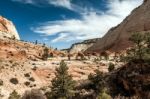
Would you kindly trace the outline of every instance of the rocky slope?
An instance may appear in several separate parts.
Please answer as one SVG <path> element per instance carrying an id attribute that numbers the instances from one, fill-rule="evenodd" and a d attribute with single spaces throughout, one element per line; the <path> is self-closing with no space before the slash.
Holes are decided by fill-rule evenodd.
<path id="1" fill-rule="evenodd" d="M 86 40 L 82 42 L 73 44 L 70 49 L 68 49 L 71 54 L 76 53 L 83 51 L 84 51 L 90 47 L 94 44 L 96 43 L 96 41 L 100 40 L 97 38 L 93 39 Z"/>
<path id="2" fill-rule="evenodd" d="M 40 44 L 36 44 L 19 40 L 15 40 L 19 38 L 18 34 L 15 28 L 16 27 L 12 25 L 11 26 L 12 22 L 10 22 L 6 19 L 2 17 L 1 16 L 0 27 L 0 76 L 0 99 L 8 99 L 9 94 L 14 90 L 16 90 L 21 96 L 26 90 L 37 89 L 44 89 L 44 87 L 46 87 L 50 85 L 51 81 L 55 76 L 55 68 L 58 67 L 61 60 L 68 60 L 68 57 L 65 57 L 65 54 L 64 54 L 58 50 L 50 49 L 49 48 L 49 52 L 50 56 L 52 52 L 53 55 L 46 61 L 41 60 L 44 49 L 46 47 Z M 87 78 L 90 73 L 94 73 L 94 70 L 99 69 L 103 71 L 107 72 L 107 66 L 101 66 L 101 65 L 89 60 L 81 61 L 75 60 L 74 56 L 71 61 L 66 61 L 67 64 L 69 68 L 68 72 L 72 75 L 74 80 L 78 81 L 82 79 L 87 79 Z M 94 40 L 87 40 L 79 44 L 80 45 L 85 44 L 84 48 L 90 44 L 92 44 L 95 42 L 95 38 Z M 14 35 L 16 39 L 11 39 Z M 83 46 L 78 46 L 81 47 L 82 50 Z"/>
<path id="3" fill-rule="evenodd" d="M 130 62 L 118 69 L 114 71 L 108 75 L 107 83 L 109 84 L 110 91 L 112 96 L 116 96 L 119 95 L 128 97 L 135 96 L 139 96 L 139 98 L 138 99 L 149 99 L 150 97 L 150 75 L 149 77 L 150 73 L 150 63 L 145 61 L 138 60 L 134 60 Z M 138 98 L 134 98 L 136 99 Z M 113 83 L 114 82 L 116 83 Z M 143 98 L 140 98 L 141 97 Z"/>
<path id="4" fill-rule="evenodd" d="M 4 37 L 13 38 L 11 37 L 18 39 L 19 41 L 20 38 L 18 33 L 13 23 L 5 18 L 1 16 L 0 17 L 0 38 L 6 38 Z"/>
<path id="5" fill-rule="evenodd" d="M 150 30 L 150 0 L 144 0 L 144 2 L 141 6 L 137 8 L 133 11 L 132 12 L 122 23 L 115 27 L 109 30 L 107 34 L 101 39 L 97 41 L 94 45 L 87 50 L 87 51 L 92 52 L 94 51 L 97 52 L 105 50 L 116 51 L 124 50 L 125 49 L 132 45 L 132 44 L 128 39 L 132 33 L 137 32 L 145 32 Z"/>

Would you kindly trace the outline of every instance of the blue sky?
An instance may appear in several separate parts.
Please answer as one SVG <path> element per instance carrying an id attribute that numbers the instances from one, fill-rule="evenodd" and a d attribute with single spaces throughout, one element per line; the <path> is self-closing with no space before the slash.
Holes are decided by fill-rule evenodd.
<path id="1" fill-rule="evenodd" d="M 73 43 L 82 41 L 83 40 L 101 37 L 105 35 L 110 28 L 115 26 L 119 24 L 126 16 L 130 14 L 132 10 L 141 4 L 143 0 L 2 0 L 0 3 L 0 15 L 1 15 L 7 18 L 12 21 L 15 25 L 22 40 L 34 42 L 36 40 L 38 40 L 38 42 L 45 43 L 56 48 L 62 49 L 70 47 Z"/>

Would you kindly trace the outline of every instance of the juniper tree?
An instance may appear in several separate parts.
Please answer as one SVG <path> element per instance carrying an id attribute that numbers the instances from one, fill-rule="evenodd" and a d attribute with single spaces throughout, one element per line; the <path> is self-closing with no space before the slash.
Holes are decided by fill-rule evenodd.
<path id="1" fill-rule="evenodd" d="M 89 81 L 93 82 L 92 83 L 92 89 L 95 90 L 96 94 L 98 94 L 102 92 L 102 91 L 105 87 L 104 74 L 104 73 L 98 70 L 95 70 L 95 74 L 90 74 L 88 77 Z"/>
<path id="2" fill-rule="evenodd" d="M 134 45 L 134 49 L 133 47 L 131 52 L 133 52 L 134 56 L 134 58 L 142 60 L 140 59 L 143 59 L 144 50 L 145 40 L 145 35 L 141 33 L 136 32 L 138 33 L 133 33 L 129 39 L 129 40 L 133 42 L 135 46 Z"/>
<path id="3" fill-rule="evenodd" d="M 63 60 L 62 62 L 61 60 L 60 65 L 57 69 L 56 67 L 56 75 L 55 73 L 56 77 L 52 80 L 52 84 L 50 96 L 48 99 L 71 99 L 74 95 L 74 87 L 75 83 L 72 78 L 72 76 L 68 74 L 68 68 L 65 62 Z"/>
<path id="4" fill-rule="evenodd" d="M 144 60 L 149 60 L 150 58 L 150 33 L 149 32 L 147 33 L 142 33 L 144 34 L 140 33 L 136 33 L 132 34 L 130 38 L 128 39 L 134 43 L 134 47 L 133 47 L 128 50 L 127 51 L 127 55 L 126 59 L 127 61 L 135 59 Z"/>
<path id="5" fill-rule="evenodd" d="M 146 44 L 145 53 L 146 51 L 145 57 L 146 59 L 150 59 L 150 33 L 148 32 L 146 33 L 145 34 L 145 40 Z"/>
<path id="6" fill-rule="evenodd" d="M 146 33 L 145 34 L 145 39 L 147 44 L 147 48 L 148 46 L 150 49 L 150 33 L 148 32 Z"/>

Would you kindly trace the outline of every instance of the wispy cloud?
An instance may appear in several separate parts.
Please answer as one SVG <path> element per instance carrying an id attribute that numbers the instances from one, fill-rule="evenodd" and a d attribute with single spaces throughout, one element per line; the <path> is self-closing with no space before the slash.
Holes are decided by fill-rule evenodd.
<path id="1" fill-rule="evenodd" d="M 27 4 L 33 4 L 37 3 L 33 1 L 35 0 L 11 0 L 15 2 L 19 2 Z"/>
<path id="2" fill-rule="evenodd" d="M 42 3 L 43 4 L 48 4 L 53 5 L 59 7 L 63 7 L 68 9 L 73 10 L 73 6 L 71 2 L 71 0 L 13 0 L 11 1 L 18 2 L 26 4 L 29 4 L 38 5 Z"/>
<path id="3" fill-rule="evenodd" d="M 49 3 L 59 7 L 63 7 L 67 8 L 71 10 L 73 10 L 71 0 L 48 0 Z"/>
<path id="4" fill-rule="evenodd" d="M 18 2 L 25 4 L 29 4 L 37 6 L 52 5 L 58 7 L 66 8 L 66 9 L 80 13 L 84 13 L 86 9 L 77 5 L 72 3 L 72 0 L 13 0 L 11 1 Z"/>
<path id="5" fill-rule="evenodd" d="M 34 32 L 44 34 L 49 36 L 58 34 L 58 37 L 57 37 L 51 41 L 54 42 L 66 41 L 77 40 L 83 40 L 93 38 L 102 37 L 110 28 L 115 26 L 119 24 L 126 16 L 130 14 L 130 13 L 133 9 L 141 4 L 143 0 L 108 0 L 108 4 L 107 5 L 108 9 L 106 12 L 100 13 L 96 10 L 92 10 L 92 11 L 85 8 L 86 9 L 84 14 L 79 11 L 79 12 L 82 16 L 82 18 L 80 19 L 69 19 L 56 21 L 52 21 L 44 23 L 41 25 L 35 28 L 31 28 Z M 72 5 L 74 4 L 71 4 L 70 0 L 63 0 L 68 2 L 70 3 L 66 3 L 67 5 L 66 7 L 69 9 L 76 9 L 71 6 Z M 62 6 L 62 3 L 58 4 L 56 3 L 58 7 L 59 6 Z M 58 2 L 60 1 L 58 0 L 55 1 Z"/>

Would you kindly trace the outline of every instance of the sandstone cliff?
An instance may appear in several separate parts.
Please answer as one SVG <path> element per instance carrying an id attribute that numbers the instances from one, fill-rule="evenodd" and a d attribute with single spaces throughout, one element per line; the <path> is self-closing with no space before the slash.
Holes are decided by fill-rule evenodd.
<path id="1" fill-rule="evenodd" d="M 92 46 L 92 45 L 96 43 L 96 41 L 100 40 L 96 38 L 97 39 L 92 39 L 86 40 L 82 42 L 73 44 L 69 50 L 69 51 L 71 54 L 76 53 L 87 50 L 88 48 Z"/>
<path id="2" fill-rule="evenodd" d="M 0 17 L 0 38 L 2 38 L 6 37 L 10 38 L 14 37 L 19 40 L 20 38 L 18 33 L 13 23 L 5 18 L 1 16 Z"/>
<path id="3" fill-rule="evenodd" d="M 143 4 L 139 7 L 132 11 L 132 12 L 122 23 L 115 27 L 114 27 L 108 31 L 108 32 L 103 38 L 99 40 L 91 47 L 86 51 L 92 52 L 95 51 L 95 52 L 99 52 L 105 50 L 115 51 L 119 51 L 124 50 L 132 45 L 132 43 L 128 40 L 132 33 L 137 32 L 146 32 L 150 30 L 150 0 L 145 0 Z"/>

